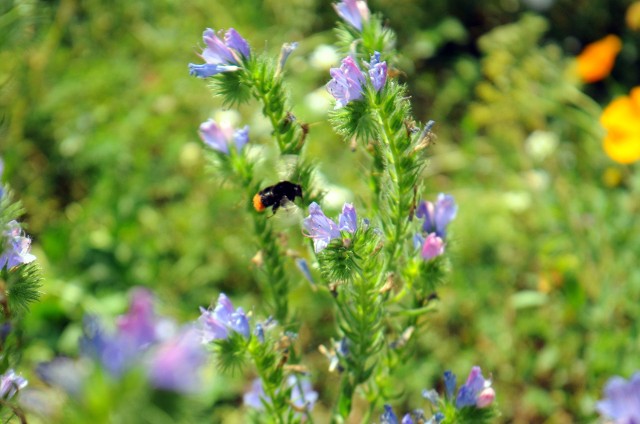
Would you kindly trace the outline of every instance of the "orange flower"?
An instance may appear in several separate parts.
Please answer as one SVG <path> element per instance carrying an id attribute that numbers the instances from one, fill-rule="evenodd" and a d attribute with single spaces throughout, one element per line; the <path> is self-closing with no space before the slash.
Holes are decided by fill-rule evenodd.
<path id="1" fill-rule="evenodd" d="M 640 160 L 640 86 L 632 89 L 630 95 L 621 97 L 614 100 L 605 108 L 600 118 L 600 122 L 607 132 L 604 141 L 604 150 L 613 160 L 624 164 L 628 164 Z"/>
<path id="2" fill-rule="evenodd" d="M 587 45 L 577 58 L 577 70 L 578 74 L 583 81 L 587 83 L 595 82 L 603 79 L 609 75 L 613 67 L 617 54 L 620 52 L 622 45 L 620 38 L 614 35 L 609 35 L 603 38 Z"/>

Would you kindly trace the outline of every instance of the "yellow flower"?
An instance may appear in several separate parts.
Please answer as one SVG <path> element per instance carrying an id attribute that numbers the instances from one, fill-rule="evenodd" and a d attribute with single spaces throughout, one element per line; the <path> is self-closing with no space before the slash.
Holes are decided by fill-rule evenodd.
<path id="1" fill-rule="evenodd" d="M 640 1 L 636 1 L 629 6 L 627 10 L 625 18 L 626 20 L 627 26 L 631 29 L 636 31 L 640 30 Z"/>
<path id="2" fill-rule="evenodd" d="M 583 81 L 587 83 L 595 82 L 603 79 L 609 75 L 613 67 L 617 54 L 620 52 L 622 45 L 620 38 L 614 35 L 608 35 L 608 36 L 587 45 L 577 58 L 577 70 L 578 74 Z"/>
<path id="3" fill-rule="evenodd" d="M 600 118 L 600 122 L 607 132 L 604 141 L 604 150 L 613 160 L 624 164 L 628 164 L 640 160 L 640 86 L 632 89 L 630 95 L 621 97 L 614 100 L 605 108 Z"/>

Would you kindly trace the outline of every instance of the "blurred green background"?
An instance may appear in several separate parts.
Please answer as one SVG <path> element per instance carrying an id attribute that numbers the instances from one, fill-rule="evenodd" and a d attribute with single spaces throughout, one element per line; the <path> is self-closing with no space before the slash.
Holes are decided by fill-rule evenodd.
<path id="1" fill-rule="evenodd" d="M 461 208 L 452 228 L 450 282 L 439 293 L 441 301 L 413 363 L 404 369 L 406 408 L 421 405 L 420 389 L 437 385 L 445 368 L 463 374 L 475 363 L 494 376 L 502 423 L 566 423 L 595 421 L 594 405 L 607 378 L 614 374 L 628 376 L 638 367 L 640 298 L 640 169 L 615 164 L 602 152 L 598 117 L 604 104 L 639 83 L 640 34 L 625 27 L 624 16 L 630 0 L 483 0 L 370 0 L 370 9 L 383 14 L 398 33 L 400 79 L 409 83 L 416 119 L 435 119 L 437 138 L 425 182 L 431 199 L 439 192 L 453 193 Z M 259 308 L 260 300 L 252 273 L 253 239 L 240 212 L 246 199 L 207 172 L 197 128 L 199 123 L 221 111 L 221 103 L 212 98 L 203 81 L 188 76 L 187 62 L 197 62 L 203 28 L 236 28 L 256 50 L 277 53 L 283 42 L 301 42 L 287 66 L 294 110 L 300 120 L 311 124 L 309 151 L 325 176 L 329 193 L 347 191 L 355 200 L 363 184 L 358 177 L 362 158 L 332 132 L 325 120 L 329 104 L 323 86 L 340 58 L 328 47 L 336 40 L 331 29 L 338 18 L 327 0 L 264 0 L 189 1 L 0 1 L 0 153 L 5 161 L 5 177 L 26 206 L 25 222 L 46 277 L 42 301 L 34 306 L 25 326 L 28 339 L 23 368 L 60 354 L 75 355 L 80 320 L 87 310 L 113 316 L 125 309 L 127 289 L 138 284 L 155 289 L 163 312 L 185 321 L 196 319 L 198 306 L 205 306 L 223 290 L 240 305 Z M 585 45 L 612 32 L 622 37 L 623 47 L 610 78 L 585 87 L 571 73 L 573 58 Z M 293 305 L 310 307 L 300 339 L 319 369 L 327 366 L 316 350 L 333 332 L 325 301 L 308 304 L 313 295 L 302 285 L 293 295 Z M 252 124 L 251 135 L 256 142 L 268 139 L 270 130 L 252 106 L 240 109 L 240 122 Z M 219 411 L 236 410 L 242 401 L 236 392 L 221 395 Z M 335 380 L 317 382 L 325 408 L 330 407 Z"/>

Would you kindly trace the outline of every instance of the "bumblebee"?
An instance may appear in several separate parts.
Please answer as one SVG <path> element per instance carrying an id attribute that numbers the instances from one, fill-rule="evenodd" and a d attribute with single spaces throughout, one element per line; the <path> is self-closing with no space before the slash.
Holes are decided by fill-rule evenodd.
<path id="1" fill-rule="evenodd" d="M 258 192 L 253 198 L 253 205 L 257 212 L 263 212 L 267 207 L 272 207 L 272 212 L 275 214 L 278 208 L 285 205 L 288 202 L 293 202 L 297 196 L 298 197 L 302 198 L 302 189 L 300 185 L 287 181 L 282 181 Z"/>

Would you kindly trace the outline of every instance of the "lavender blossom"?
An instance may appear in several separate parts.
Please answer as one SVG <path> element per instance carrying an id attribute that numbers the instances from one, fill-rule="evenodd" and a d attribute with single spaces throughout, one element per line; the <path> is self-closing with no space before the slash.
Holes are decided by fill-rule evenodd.
<path id="1" fill-rule="evenodd" d="M 605 398 L 596 404 L 596 408 L 600 414 L 618 424 L 633 424 L 640 423 L 640 372 L 635 372 L 628 381 L 621 377 L 617 376 L 610 378 L 604 389 Z"/>
<path id="2" fill-rule="evenodd" d="M 290 375 L 287 379 L 287 387 L 291 388 L 290 401 L 297 411 L 305 410 L 310 413 L 318 399 L 318 393 L 314 391 L 308 378 L 304 378 L 294 375 Z M 259 411 L 265 411 L 264 403 L 271 403 L 271 398 L 265 394 L 262 382 L 259 378 L 253 381 L 250 390 L 244 394 L 243 399 L 244 405 Z"/>
<path id="3" fill-rule="evenodd" d="M 237 152 L 241 151 L 244 146 L 248 142 L 249 138 L 248 134 L 249 130 L 248 125 L 240 129 L 234 130 L 228 123 L 224 122 L 220 125 L 210 118 L 209 120 L 201 124 L 199 130 L 199 134 L 204 143 L 213 149 L 224 154 L 229 154 L 229 144 L 234 143 Z"/>
<path id="4" fill-rule="evenodd" d="M 226 295 L 220 293 L 216 306 L 213 310 L 200 307 L 201 315 L 198 319 L 198 324 L 201 336 L 202 343 L 209 343 L 214 340 L 219 339 L 225 339 L 229 337 L 230 331 L 236 332 L 249 339 L 250 331 L 248 320 L 242 308 L 240 307 L 234 310 L 233 305 Z"/>
<path id="5" fill-rule="evenodd" d="M 443 240 L 446 236 L 446 228 L 451 221 L 456 217 L 458 207 L 455 202 L 453 196 L 440 193 L 435 204 L 428 201 L 422 201 L 419 205 L 416 214 L 417 218 L 424 218 L 423 229 L 425 233 L 435 232 L 437 236 L 441 237 Z"/>
<path id="6" fill-rule="evenodd" d="M 491 385 L 491 380 L 485 380 L 479 366 L 473 366 L 466 383 L 459 389 L 456 399 L 456 408 L 461 409 L 461 408 L 471 406 L 481 408 L 487 407 L 492 403 L 495 398 L 495 392 Z"/>
<path id="7" fill-rule="evenodd" d="M 383 88 L 386 82 L 387 78 L 387 65 L 386 61 L 380 62 L 380 52 L 375 52 L 371 57 L 369 65 L 369 71 L 368 71 L 370 79 L 375 90 L 378 92 Z"/>
<path id="8" fill-rule="evenodd" d="M 28 382 L 26 379 L 19 375 L 16 375 L 13 369 L 10 369 L 2 375 L 0 375 L 0 399 L 9 399 L 13 397 L 17 392 L 27 386 Z"/>
<path id="9" fill-rule="evenodd" d="M 145 289 L 137 288 L 132 291 L 130 308 L 128 312 L 117 319 L 117 331 L 113 334 L 107 334 L 97 318 L 90 316 L 86 316 L 83 323 L 84 334 L 80 341 L 80 350 L 84 355 L 94 358 L 110 373 L 114 376 L 119 376 L 133 365 L 146 350 L 159 339 L 157 329 L 159 321 L 154 312 L 153 298 L 150 292 Z"/>
<path id="10" fill-rule="evenodd" d="M 340 231 L 346 231 L 352 234 L 356 232 L 357 226 L 357 217 L 355 209 L 353 205 L 349 203 L 345 203 L 343 206 L 342 212 L 339 216 L 339 221 L 338 225 Z"/>
<path id="11" fill-rule="evenodd" d="M 284 43 L 282 46 L 279 58 L 277 72 L 278 73 L 282 72 L 283 69 L 288 58 L 298 46 L 298 42 L 293 42 L 291 43 Z"/>
<path id="12" fill-rule="evenodd" d="M 184 393 L 194 392 L 201 389 L 200 370 L 206 361 L 207 355 L 202 345 L 199 333 L 194 328 L 188 328 L 172 339 L 164 343 L 154 352 L 148 368 L 150 382 L 157 388 Z"/>
<path id="13" fill-rule="evenodd" d="M 314 202 L 310 204 L 309 209 L 310 215 L 304 219 L 303 224 L 306 231 L 305 235 L 313 239 L 315 253 L 320 253 L 329 243 L 332 239 L 340 237 L 340 230 L 334 221 L 326 217 L 322 211 L 321 207 L 316 203 Z"/>
<path id="14" fill-rule="evenodd" d="M 5 267 L 9 269 L 13 268 L 19 265 L 30 263 L 36 259 L 36 257 L 30 253 L 31 240 L 25 236 L 18 221 L 13 220 L 6 224 L 6 229 L 3 233 L 4 239 L 4 243 L 2 253 L 0 257 L 0 269 Z"/>
<path id="15" fill-rule="evenodd" d="M 200 56 L 205 60 L 206 64 L 189 64 L 190 75 L 205 78 L 224 72 L 236 71 L 244 58 L 250 57 L 250 48 L 247 42 L 235 29 L 231 28 L 223 35 L 221 30 L 217 35 L 212 29 L 208 28 L 203 32 L 203 40 L 207 47 L 205 48 Z"/>
<path id="16" fill-rule="evenodd" d="M 335 110 L 341 108 L 351 101 L 358 100 L 363 97 L 363 85 L 365 82 L 365 78 L 362 72 L 352 57 L 348 56 L 342 60 L 340 68 L 330 68 L 330 74 L 332 78 L 326 86 L 327 90 L 336 100 Z"/>
<path id="17" fill-rule="evenodd" d="M 316 285 L 312 275 L 311 274 L 308 263 L 305 259 L 301 258 L 299 258 L 295 260 L 295 262 L 297 267 L 301 272 L 304 276 L 307 281 L 312 285 Z"/>
<path id="18" fill-rule="evenodd" d="M 333 5 L 333 6 L 337 13 L 342 19 L 361 32 L 363 23 L 364 22 L 368 22 L 370 14 L 366 1 L 362 0 L 343 0 L 338 3 Z"/>
<path id="19" fill-rule="evenodd" d="M 287 386 L 292 388 L 291 393 L 291 403 L 295 408 L 297 410 L 305 410 L 310 413 L 318 399 L 318 393 L 314 391 L 310 381 L 308 378 L 303 378 L 296 375 L 290 375 L 287 379 Z"/>
<path id="20" fill-rule="evenodd" d="M 442 239 L 434 233 L 430 233 L 424 240 L 421 252 L 421 255 L 424 260 L 430 260 L 444 253 L 445 244 Z"/>
<path id="21" fill-rule="evenodd" d="M 398 424 L 398 419 L 391 406 L 385 403 L 384 408 L 385 412 L 381 415 L 380 419 L 380 423 L 383 424 Z"/>
<path id="22" fill-rule="evenodd" d="M 457 383 L 457 378 L 455 374 L 449 370 L 448 370 L 444 372 L 444 379 L 446 394 L 447 398 L 451 399 L 453 397 Z"/>

